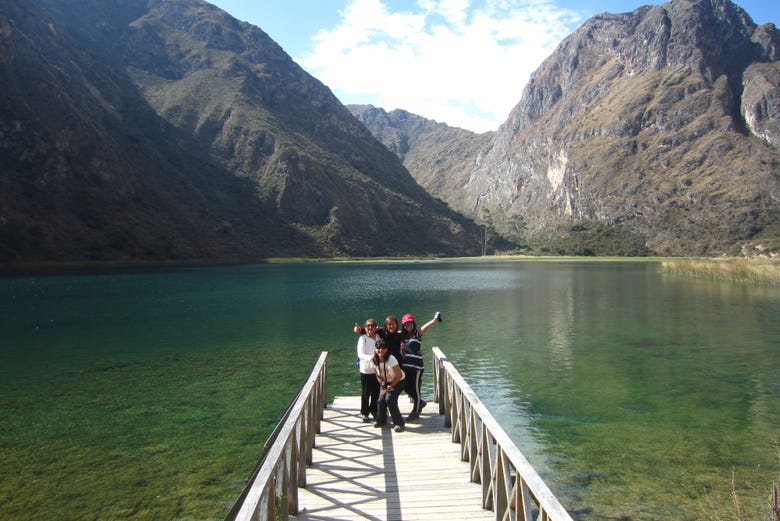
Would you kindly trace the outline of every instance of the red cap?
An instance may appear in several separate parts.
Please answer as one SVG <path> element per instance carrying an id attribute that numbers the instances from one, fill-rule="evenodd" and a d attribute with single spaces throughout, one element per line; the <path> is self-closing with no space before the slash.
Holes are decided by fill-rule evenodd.
<path id="1" fill-rule="evenodd" d="M 414 316 L 410 314 L 406 314 L 404 315 L 403 316 L 401 322 L 402 325 L 407 323 L 410 322 L 415 322 Z"/>

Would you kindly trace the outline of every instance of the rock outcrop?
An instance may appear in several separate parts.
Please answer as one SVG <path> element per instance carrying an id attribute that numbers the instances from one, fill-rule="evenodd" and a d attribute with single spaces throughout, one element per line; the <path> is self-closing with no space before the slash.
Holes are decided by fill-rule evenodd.
<path id="1" fill-rule="evenodd" d="M 676 1 L 623 14 L 606 14 L 593 17 L 567 38 L 533 75 L 508 120 L 495 132 L 478 136 L 399 111 L 388 113 L 373 107 L 349 107 L 383 143 L 398 154 L 417 181 L 456 210 L 522 243 L 529 241 L 542 250 L 562 253 L 607 254 L 714 255 L 741 252 L 741 246 L 763 244 L 780 250 L 780 154 L 778 147 L 780 108 L 780 39 L 774 25 L 755 26 L 743 10 L 726 0 Z"/>
<path id="2" fill-rule="evenodd" d="M 777 147 L 780 64 L 777 60 L 778 30 L 772 25 L 756 27 L 743 10 L 727 0 L 674 0 L 663 5 L 642 8 L 627 14 L 605 14 L 592 18 L 566 39 L 532 76 L 519 102 L 493 139 L 490 150 L 480 156 L 455 208 L 469 207 L 466 214 L 475 218 L 487 210 L 497 227 L 506 233 L 519 216 L 529 235 L 542 235 L 558 226 L 584 221 L 626 226 L 643 238 L 649 250 L 666 255 L 720 254 L 747 240 L 780 237 L 780 151 Z"/>

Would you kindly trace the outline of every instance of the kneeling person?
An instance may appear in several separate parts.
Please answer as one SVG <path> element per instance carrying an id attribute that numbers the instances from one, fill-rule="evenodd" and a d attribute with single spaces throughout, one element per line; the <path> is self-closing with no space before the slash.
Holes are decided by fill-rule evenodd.
<path id="1" fill-rule="evenodd" d="M 396 432 L 402 432 L 406 424 L 398 406 L 398 396 L 403 389 L 404 372 L 395 357 L 388 352 L 388 348 L 383 339 L 379 338 L 375 344 L 375 353 L 373 361 L 376 376 L 380 386 L 380 394 L 377 406 L 377 415 L 374 427 L 381 427 L 387 424 L 387 411 L 389 408 Z"/>

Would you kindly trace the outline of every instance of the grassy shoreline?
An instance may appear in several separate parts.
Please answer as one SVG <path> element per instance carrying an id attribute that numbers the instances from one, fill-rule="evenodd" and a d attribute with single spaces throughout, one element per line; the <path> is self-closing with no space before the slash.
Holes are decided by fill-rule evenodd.
<path id="1" fill-rule="evenodd" d="M 285 263 L 361 263 L 394 262 L 484 262 L 506 261 L 511 262 L 650 262 L 661 263 L 663 273 L 715 280 L 725 280 L 770 285 L 780 285 L 780 259 L 754 258 L 702 258 L 698 259 L 658 257 L 578 256 L 542 256 L 507 254 L 467 257 L 349 257 L 307 258 L 303 257 L 246 259 L 193 259 L 189 260 L 83 261 L 16 263 L 0 263 L 0 275 L 64 274 L 77 272 L 146 271 L 151 270 L 219 266 Z"/>
<path id="2" fill-rule="evenodd" d="M 124 271 L 138 270 L 143 271 L 164 268 L 176 268 L 285 263 L 361 263 L 384 262 L 424 262 L 527 261 L 547 262 L 566 261 L 589 262 L 660 262 L 667 258 L 655 257 L 577 256 L 551 256 L 511 255 L 507 254 L 469 257 L 437 257 L 433 256 L 405 257 L 300 257 L 278 258 L 236 259 L 146 260 L 90 261 L 71 261 L 57 262 L 39 261 L 27 263 L 0 263 L 0 275 L 51 274 L 79 272 Z"/>
<path id="3" fill-rule="evenodd" d="M 780 285 L 780 259 L 760 258 L 726 258 L 722 259 L 684 259 L 664 260 L 661 265 L 663 273 L 668 274 L 703 279 L 728 281 L 761 285 Z"/>

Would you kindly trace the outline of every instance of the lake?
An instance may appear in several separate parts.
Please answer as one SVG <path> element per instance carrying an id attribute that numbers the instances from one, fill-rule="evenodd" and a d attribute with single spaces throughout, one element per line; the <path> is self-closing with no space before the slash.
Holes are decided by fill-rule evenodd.
<path id="1" fill-rule="evenodd" d="M 4 519 L 222 519 L 261 455 L 263 443 L 321 351 L 329 351 L 329 396 L 359 394 L 359 378 L 354 367 L 356 337 L 351 330 L 355 322 L 410 312 L 423 324 L 439 309 L 444 318 L 424 335 L 423 347 L 440 346 L 576 520 L 736 519 L 733 490 L 745 519 L 766 519 L 771 481 L 780 479 L 780 289 L 671 277 L 653 261 L 481 260 L 470 261 L 295 263 L 0 276 L 0 516 Z M 431 372 L 427 372 L 425 396 L 431 397 Z"/>

